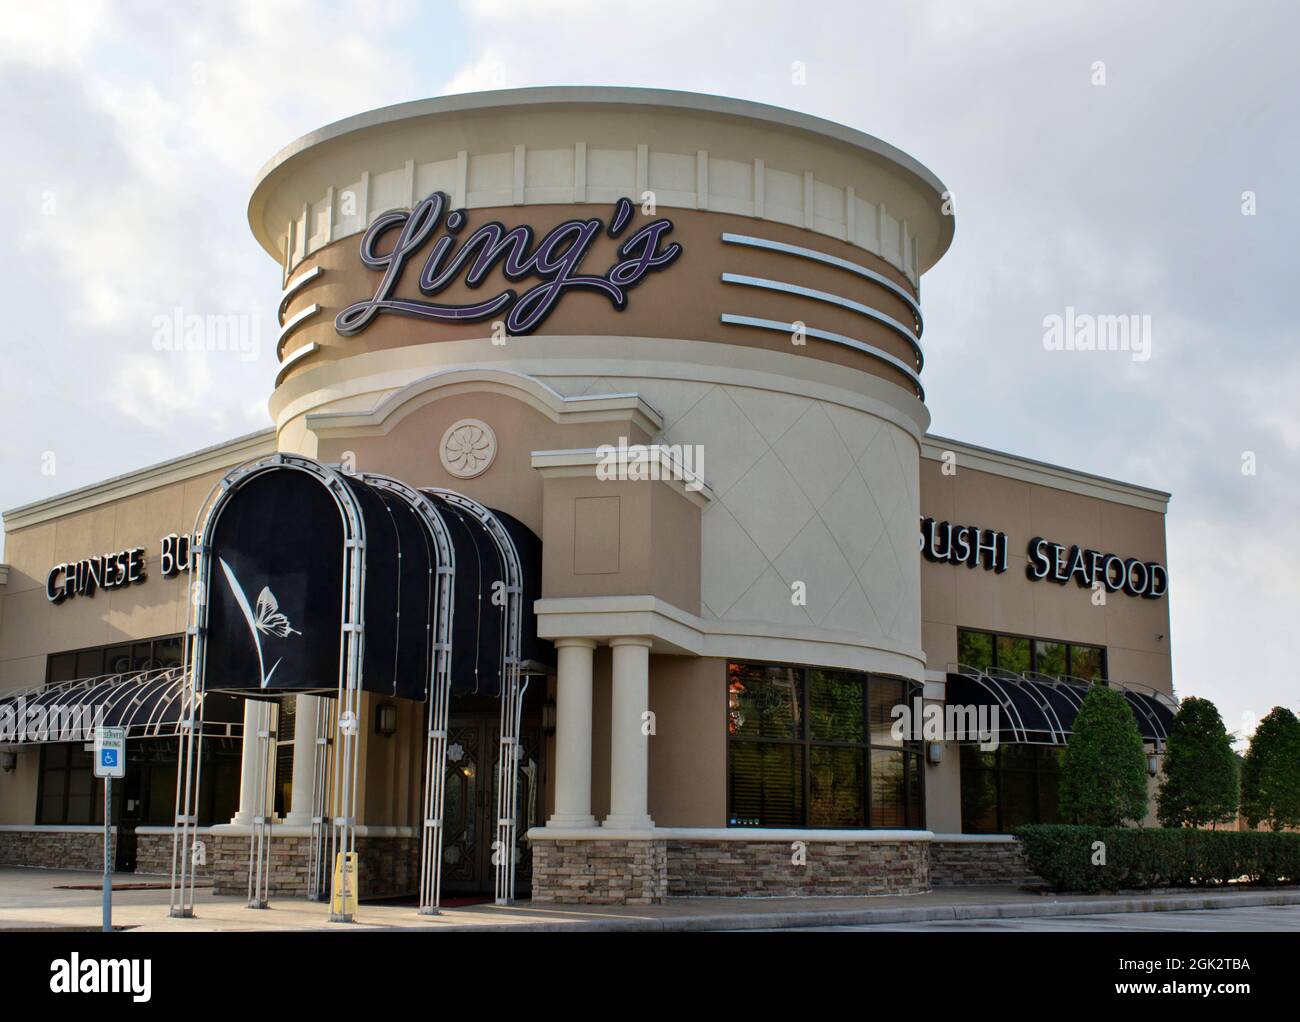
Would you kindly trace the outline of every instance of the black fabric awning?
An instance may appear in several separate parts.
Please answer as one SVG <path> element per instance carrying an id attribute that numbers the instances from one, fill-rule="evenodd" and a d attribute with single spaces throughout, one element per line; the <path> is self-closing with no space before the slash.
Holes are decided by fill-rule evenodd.
<path id="1" fill-rule="evenodd" d="M 1074 721 L 1090 686 L 1080 679 L 1057 678 L 1031 672 L 1023 675 L 992 669 L 986 671 L 952 672 L 947 675 L 946 700 L 947 706 L 968 707 L 982 712 L 980 718 L 989 722 L 990 735 L 1000 743 L 1063 745 L 1072 733 Z M 1171 699 L 1109 682 L 1121 694 L 1132 709 L 1144 741 L 1162 743 L 1167 740 L 1175 711 Z M 958 737 L 964 744 L 975 744 L 977 738 L 964 734 Z M 997 707 L 996 727 L 992 726 L 992 709 Z"/>
<path id="2" fill-rule="evenodd" d="M 228 473 L 204 523 L 197 577 L 205 592 L 196 666 L 198 689 L 246 696 L 310 692 L 333 696 L 344 683 L 372 692 L 416 700 L 425 700 L 438 662 L 438 643 L 451 640 L 449 679 L 453 692 L 497 696 L 517 656 L 526 674 L 553 662 L 549 643 L 538 642 L 532 604 L 540 593 L 540 540 L 520 522 L 452 490 L 419 491 L 385 475 L 349 473 L 297 455 L 279 454 L 241 466 Z M 439 607 L 442 578 L 455 571 L 448 607 Z M 445 641 L 436 633 L 450 618 L 450 633 Z"/>
<path id="3" fill-rule="evenodd" d="M 181 734 L 181 721 L 192 717 L 186 700 L 184 674 L 179 667 L 128 674 L 106 675 L 7 692 L 0 696 L 0 746 L 93 741 L 96 726 L 127 728 L 127 738 L 170 738 Z M 237 699 L 210 693 L 204 703 L 204 735 L 238 737 L 242 732 L 242 707 Z"/>

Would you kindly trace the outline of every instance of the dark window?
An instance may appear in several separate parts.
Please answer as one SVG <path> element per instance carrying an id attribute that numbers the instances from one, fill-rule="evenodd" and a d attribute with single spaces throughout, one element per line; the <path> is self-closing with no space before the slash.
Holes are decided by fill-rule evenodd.
<path id="1" fill-rule="evenodd" d="M 1053 676 L 1067 674 L 1089 681 L 1106 679 L 1106 648 L 1063 643 L 1055 641 L 958 629 L 958 664 L 982 670 L 994 667 L 1020 674 L 1030 670 Z"/>
<path id="2" fill-rule="evenodd" d="M 809 826 L 823 828 L 861 828 L 865 826 L 865 777 L 864 750 L 860 748 L 813 746 L 810 751 L 810 801 Z"/>
<path id="3" fill-rule="evenodd" d="M 734 663 L 728 664 L 728 819 L 731 826 L 845 828 L 918 828 L 924 823 L 920 744 L 893 737 L 894 709 L 919 694 L 919 686 L 904 680 L 829 669 Z"/>
<path id="4" fill-rule="evenodd" d="M 1031 644 L 1028 639 L 1001 635 L 997 639 L 997 652 L 996 667 L 1019 674 L 1032 669 Z"/>
<path id="5" fill-rule="evenodd" d="M 280 696 L 278 703 L 277 725 L 275 754 L 276 758 L 274 796 L 276 813 L 283 817 L 291 810 L 294 739 L 296 713 L 296 695 Z"/>
<path id="6" fill-rule="evenodd" d="M 128 645 L 109 647 L 105 652 L 104 672 L 112 674 L 124 674 L 132 671 L 132 647 Z"/>
<path id="7" fill-rule="evenodd" d="M 901 750 L 871 749 L 872 770 L 871 779 L 871 826 L 879 828 L 904 828 L 908 826 L 907 815 L 906 754 Z"/>
<path id="8" fill-rule="evenodd" d="M 800 746 L 738 741 L 729 743 L 729 786 L 730 824 L 740 826 L 796 827 L 802 825 L 804 819 L 802 757 Z"/>
<path id="9" fill-rule="evenodd" d="M 152 656 L 164 669 L 181 665 L 183 658 L 183 639 L 179 636 L 175 636 L 158 640 L 154 644 Z"/>
<path id="10" fill-rule="evenodd" d="M 1059 822 L 1059 781 L 1061 748 L 1053 746 L 1010 744 L 991 751 L 982 751 L 976 746 L 961 746 L 961 783 L 962 829 L 964 833 L 1004 833 L 1024 824 Z"/>
<path id="11" fill-rule="evenodd" d="M 1068 673 L 1076 677 L 1090 681 L 1106 677 L 1105 667 L 1104 650 L 1099 647 L 1071 645 L 1069 649 L 1070 669 Z"/>
<path id="12" fill-rule="evenodd" d="M 93 776 L 92 753 L 84 750 L 81 743 L 49 743 L 42 746 L 36 823 L 82 825 L 103 823 L 103 783 Z M 114 784 L 114 814 L 120 818 L 127 806 L 141 824 L 164 825 L 174 822 L 177 766 L 177 740 L 132 738 L 127 745 L 126 781 Z M 47 658 L 46 684 L 181 665 L 183 658 L 183 636 L 172 636 L 52 654 Z M 203 746 L 202 791 L 199 801 L 200 825 L 229 821 L 237 806 L 242 747 L 239 739 L 206 739 Z M 291 774 L 291 745 L 287 757 L 284 749 L 278 749 L 277 781 Z M 288 783 L 277 783 L 277 796 L 287 799 Z"/>
<path id="13" fill-rule="evenodd" d="M 174 635 L 160 638 L 53 654 L 47 658 L 46 684 L 96 677 L 107 674 L 120 674 L 179 666 L 183 659 L 183 636 Z"/>
<path id="14" fill-rule="evenodd" d="M 77 743 L 50 743 L 42 747 L 37 824 L 73 824 L 86 825 L 103 822 L 103 784 L 93 776 L 93 755 Z"/>
<path id="15" fill-rule="evenodd" d="M 809 709 L 811 737 L 815 740 L 863 743 L 864 721 L 862 702 L 862 680 L 857 675 L 815 669 L 810 672 L 809 691 Z"/>
<path id="16" fill-rule="evenodd" d="M 36 824 L 90 825 L 103 823 L 103 781 L 93 776 L 93 754 L 84 750 L 81 743 L 49 743 L 42 746 Z M 129 819 L 137 824 L 164 825 L 174 822 L 177 767 L 177 742 L 173 739 L 131 739 L 127 743 L 127 777 L 113 784 L 114 820 Z M 240 739 L 212 738 L 203 742 L 202 789 L 199 800 L 199 826 L 229 822 L 237 807 L 241 761 Z"/>
<path id="17" fill-rule="evenodd" d="M 104 673 L 104 658 L 102 649 L 93 649 L 79 652 L 76 656 L 76 678 L 88 678 L 95 677 Z"/>
<path id="18" fill-rule="evenodd" d="M 1065 645 L 1061 643 L 1039 640 L 1035 640 L 1034 647 L 1035 670 L 1041 673 L 1055 676 L 1068 673 L 1068 664 Z"/>
<path id="19" fill-rule="evenodd" d="M 729 731 L 734 736 L 794 739 L 802 732 L 802 671 L 789 668 L 731 664 L 729 683 L 730 712 Z"/>
<path id="20" fill-rule="evenodd" d="M 76 670 L 77 658 L 74 652 L 49 656 L 47 666 L 47 683 L 76 680 L 77 675 Z"/>
<path id="21" fill-rule="evenodd" d="M 994 666 L 994 638 L 991 634 L 966 630 L 958 631 L 958 662 L 981 671 Z"/>

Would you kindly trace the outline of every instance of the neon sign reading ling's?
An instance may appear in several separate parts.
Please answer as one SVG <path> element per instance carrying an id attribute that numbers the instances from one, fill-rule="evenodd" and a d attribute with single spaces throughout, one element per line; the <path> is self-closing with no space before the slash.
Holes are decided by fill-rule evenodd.
<path id="1" fill-rule="evenodd" d="M 334 323 L 339 334 L 352 337 L 365 329 L 383 312 L 445 322 L 475 322 L 504 315 L 506 332 L 523 336 L 539 328 L 567 291 L 582 290 L 603 294 L 620 311 L 626 307 L 627 293 L 649 273 L 670 265 L 682 252 L 681 244 L 659 245 L 674 226 L 669 219 L 652 220 L 630 235 L 618 247 L 619 260 L 601 276 L 581 273 L 581 264 L 603 229 L 614 240 L 627 230 L 635 209 L 629 198 L 618 199 L 608 223 L 596 218 L 568 220 L 556 226 L 535 242 L 535 231 L 526 224 L 509 229 L 492 220 L 460 239 L 467 222 L 465 210 L 446 211 L 451 201 L 443 192 L 434 192 L 409 211 L 393 210 L 380 215 L 360 239 L 360 259 L 367 268 L 384 271 L 374 296 L 340 311 Z M 463 276 L 466 286 L 478 289 L 496 265 L 512 284 L 533 278 L 540 281 L 520 293 L 510 287 L 482 301 L 468 304 L 445 304 L 393 296 L 409 261 L 441 227 L 444 233 L 432 244 L 418 278 L 419 293 L 433 298 Z M 392 231 L 398 232 L 394 245 L 386 254 L 375 251 L 380 238 Z"/>

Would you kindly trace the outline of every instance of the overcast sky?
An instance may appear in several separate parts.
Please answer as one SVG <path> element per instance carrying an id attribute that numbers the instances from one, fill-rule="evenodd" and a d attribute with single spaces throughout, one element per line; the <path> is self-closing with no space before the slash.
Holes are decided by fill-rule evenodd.
<path id="1" fill-rule="evenodd" d="M 23 3 L 6 0 L 0 22 L 0 269 L 5 328 L 0 341 L 0 508 L 10 508 L 268 426 L 279 269 L 251 239 L 244 213 L 252 175 L 279 148 L 310 129 L 377 106 L 452 92 L 551 84 L 637 85 L 719 93 L 811 112 L 878 136 L 922 160 L 956 193 L 955 245 L 924 281 L 927 401 L 937 433 L 1173 492 L 1168 522 L 1175 688 L 1216 700 L 1230 729 L 1246 730 L 1275 703 L 1300 709 L 1297 655 L 1300 496 L 1300 359 L 1295 270 L 1300 94 L 1298 7 L 1284 3 L 1043 3 L 1039 0 L 833 3 L 570 0 L 443 2 Z M 262 356 L 161 354 L 152 347 L 156 317 L 177 310 L 255 318 Z M 1044 317 L 1076 313 L 1150 315 L 1152 354 L 1045 351 Z"/>

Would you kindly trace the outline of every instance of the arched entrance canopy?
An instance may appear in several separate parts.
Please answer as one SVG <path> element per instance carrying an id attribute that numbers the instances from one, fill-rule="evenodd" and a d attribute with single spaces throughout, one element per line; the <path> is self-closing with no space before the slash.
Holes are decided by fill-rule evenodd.
<path id="1" fill-rule="evenodd" d="M 511 747 L 510 768 L 503 760 L 501 777 L 512 774 L 518 724 L 521 669 L 526 659 L 549 661 L 527 608 L 540 592 L 540 542 L 523 524 L 450 490 L 419 491 L 385 475 L 352 475 L 300 456 L 279 453 L 228 472 L 199 513 L 195 590 L 186 642 L 186 675 L 195 697 L 213 691 L 254 698 L 298 692 L 337 696 L 333 741 L 332 797 L 331 842 L 336 853 L 354 851 L 360 691 L 430 702 L 421 908 L 436 912 L 440 887 L 442 785 L 445 766 L 447 699 L 452 691 L 502 696 L 502 743 Z M 177 847 L 174 853 L 174 883 L 179 876 L 180 899 L 173 898 L 173 915 L 191 914 L 193 879 L 188 854 L 197 789 L 199 729 L 193 729 L 184 758 L 185 778 L 177 793 Z M 250 843 L 250 904 L 257 904 L 269 858 L 260 852 L 271 836 L 269 827 Z M 513 898 L 513 868 L 498 875 L 498 901 Z M 498 815 L 513 828 L 513 796 Z M 324 825 L 324 792 L 316 791 L 318 824 Z M 324 841 L 313 841 L 313 859 L 324 855 Z M 323 876 L 322 863 L 313 861 L 312 876 Z M 328 749 L 330 734 L 318 738 Z"/>

